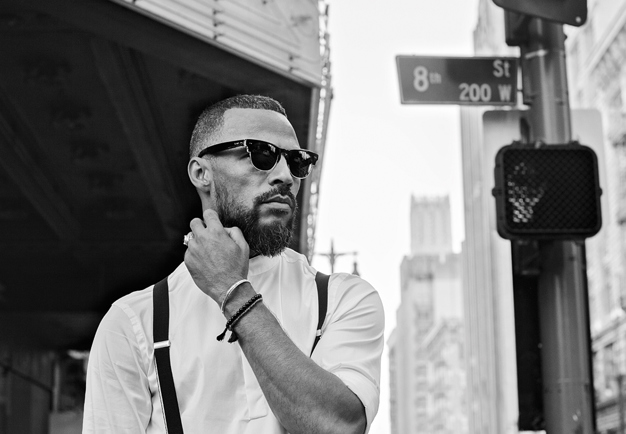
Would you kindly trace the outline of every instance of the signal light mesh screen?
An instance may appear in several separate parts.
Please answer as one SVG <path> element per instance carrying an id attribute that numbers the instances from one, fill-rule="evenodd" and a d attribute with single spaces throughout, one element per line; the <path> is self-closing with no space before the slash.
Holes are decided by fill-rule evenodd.
<path id="1" fill-rule="evenodd" d="M 577 145 L 558 145 L 533 148 L 506 147 L 498 154 L 501 173 L 496 175 L 496 185 L 500 190 L 502 195 L 499 212 L 504 212 L 505 231 L 515 234 L 541 235 L 558 234 L 589 235 L 594 234 L 599 230 L 601 223 L 601 215 L 599 211 L 599 191 L 596 156 L 590 148 Z"/>

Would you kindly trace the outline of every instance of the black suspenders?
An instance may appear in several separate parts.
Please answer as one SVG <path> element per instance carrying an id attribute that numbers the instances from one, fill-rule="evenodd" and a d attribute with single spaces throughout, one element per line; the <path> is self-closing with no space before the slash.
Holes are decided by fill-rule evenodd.
<path id="1" fill-rule="evenodd" d="M 169 300 L 167 276 L 153 287 L 153 329 L 154 349 L 157 379 L 163 410 L 166 430 L 167 434 L 183 434 L 182 423 L 171 369 L 169 333 Z M 319 272 L 315 276 L 318 295 L 318 322 L 315 339 L 311 351 L 311 356 L 321 336 L 321 331 L 327 311 L 327 298 L 329 276 Z"/>
<path id="2" fill-rule="evenodd" d="M 169 320 L 169 299 L 167 277 L 156 284 L 153 291 L 153 332 L 155 360 L 157 379 L 165 423 L 166 433 L 171 434 L 183 434 L 182 423 L 171 369 L 170 354 L 170 342 L 168 338 Z"/>
<path id="3" fill-rule="evenodd" d="M 326 314 L 327 309 L 328 295 L 327 297 L 328 289 L 328 282 L 330 276 L 319 272 L 317 272 L 315 277 L 318 295 L 318 324 L 316 330 L 316 334 L 314 342 L 311 351 L 311 356 L 317 344 L 321 337 L 322 332 L 322 328 Z"/>

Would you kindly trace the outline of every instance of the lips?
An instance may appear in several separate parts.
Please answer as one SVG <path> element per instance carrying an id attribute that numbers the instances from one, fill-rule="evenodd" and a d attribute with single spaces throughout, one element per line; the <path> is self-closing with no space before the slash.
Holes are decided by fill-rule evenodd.
<path id="1" fill-rule="evenodd" d="M 269 203 L 267 204 L 276 203 L 285 204 L 289 206 L 292 210 L 294 208 L 295 204 L 292 198 L 288 196 L 283 196 L 277 195 L 279 196 L 274 196 L 267 200 L 262 203 Z"/>

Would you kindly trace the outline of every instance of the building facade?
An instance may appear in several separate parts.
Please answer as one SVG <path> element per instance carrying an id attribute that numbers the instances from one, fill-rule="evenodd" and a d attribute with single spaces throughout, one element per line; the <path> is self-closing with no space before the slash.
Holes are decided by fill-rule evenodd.
<path id="1" fill-rule="evenodd" d="M 465 381 L 464 340 L 461 285 L 461 265 L 459 255 L 452 252 L 450 229 L 450 213 L 449 198 L 411 198 L 411 255 L 404 258 L 401 265 L 401 303 L 397 313 L 397 326 L 388 339 L 390 374 L 391 424 L 392 433 L 462 434 L 467 432 L 467 422 L 465 400 Z M 445 221 L 449 226 L 444 228 Z"/>
<path id="2" fill-rule="evenodd" d="M 423 345 L 428 362 L 427 367 L 429 376 L 428 387 L 429 400 L 427 425 L 429 429 L 424 431 L 430 433 L 468 433 L 467 414 L 465 410 L 467 406 L 465 389 L 466 383 L 464 348 L 465 333 L 462 319 L 449 318 L 435 324 L 424 339 Z"/>
<path id="3" fill-rule="evenodd" d="M 601 113 L 603 129 L 606 181 L 602 188 L 607 203 L 603 210 L 603 231 L 587 243 L 589 298 L 592 344 L 597 432 L 601 434 L 620 433 L 620 417 L 625 424 L 623 376 L 626 372 L 626 285 L 624 259 L 624 249 L 626 214 L 626 0 L 595 0 L 588 3 L 589 10 L 587 23 L 579 28 L 567 28 L 568 37 L 566 42 L 570 99 L 571 108 L 595 108 Z"/>
<path id="4" fill-rule="evenodd" d="M 518 408 L 516 377 L 515 333 L 513 310 L 513 285 L 511 275 L 511 258 L 510 243 L 500 238 L 496 231 L 495 218 L 495 205 L 491 191 L 494 186 L 493 175 L 493 164 L 497 148 L 507 143 L 489 134 L 483 127 L 483 117 L 487 109 L 480 107 L 461 107 L 462 162 L 464 197 L 465 240 L 462 247 L 462 267 L 466 341 L 468 420 L 470 433 L 493 434 L 517 434 Z M 517 56 L 518 52 L 504 44 L 504 12 L 490 0 L 480 0 L 478 21 L 474 31 L 474 48 L 476 56 Z"/>

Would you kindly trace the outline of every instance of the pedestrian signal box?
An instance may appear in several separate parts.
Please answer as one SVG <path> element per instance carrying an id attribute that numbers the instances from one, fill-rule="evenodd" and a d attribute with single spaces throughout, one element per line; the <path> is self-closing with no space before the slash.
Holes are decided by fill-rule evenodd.
<path id="1" fill-rule="evenodd" d="M 596 154 L 591 148 L 575 143 L 563 145 L 548 145 L 536 147 L 514 143 L 500 149 L 496 155 L 494 196 L 496 200 L 497 230 L 501 237 L 508 239 L 583 239 L 595 235 L 602 227 L 600 198 L 602 193 L 599 183 L 598 164 Z"/>
<path id="2" fill-rule="evenodd" d="M 586 22 L 587 16 L 587 0 L 493 0 L 495 4 L 503 8 L 517 13 L 542 18 L 556 22 L 576 26 L 581 26 Z"/>

